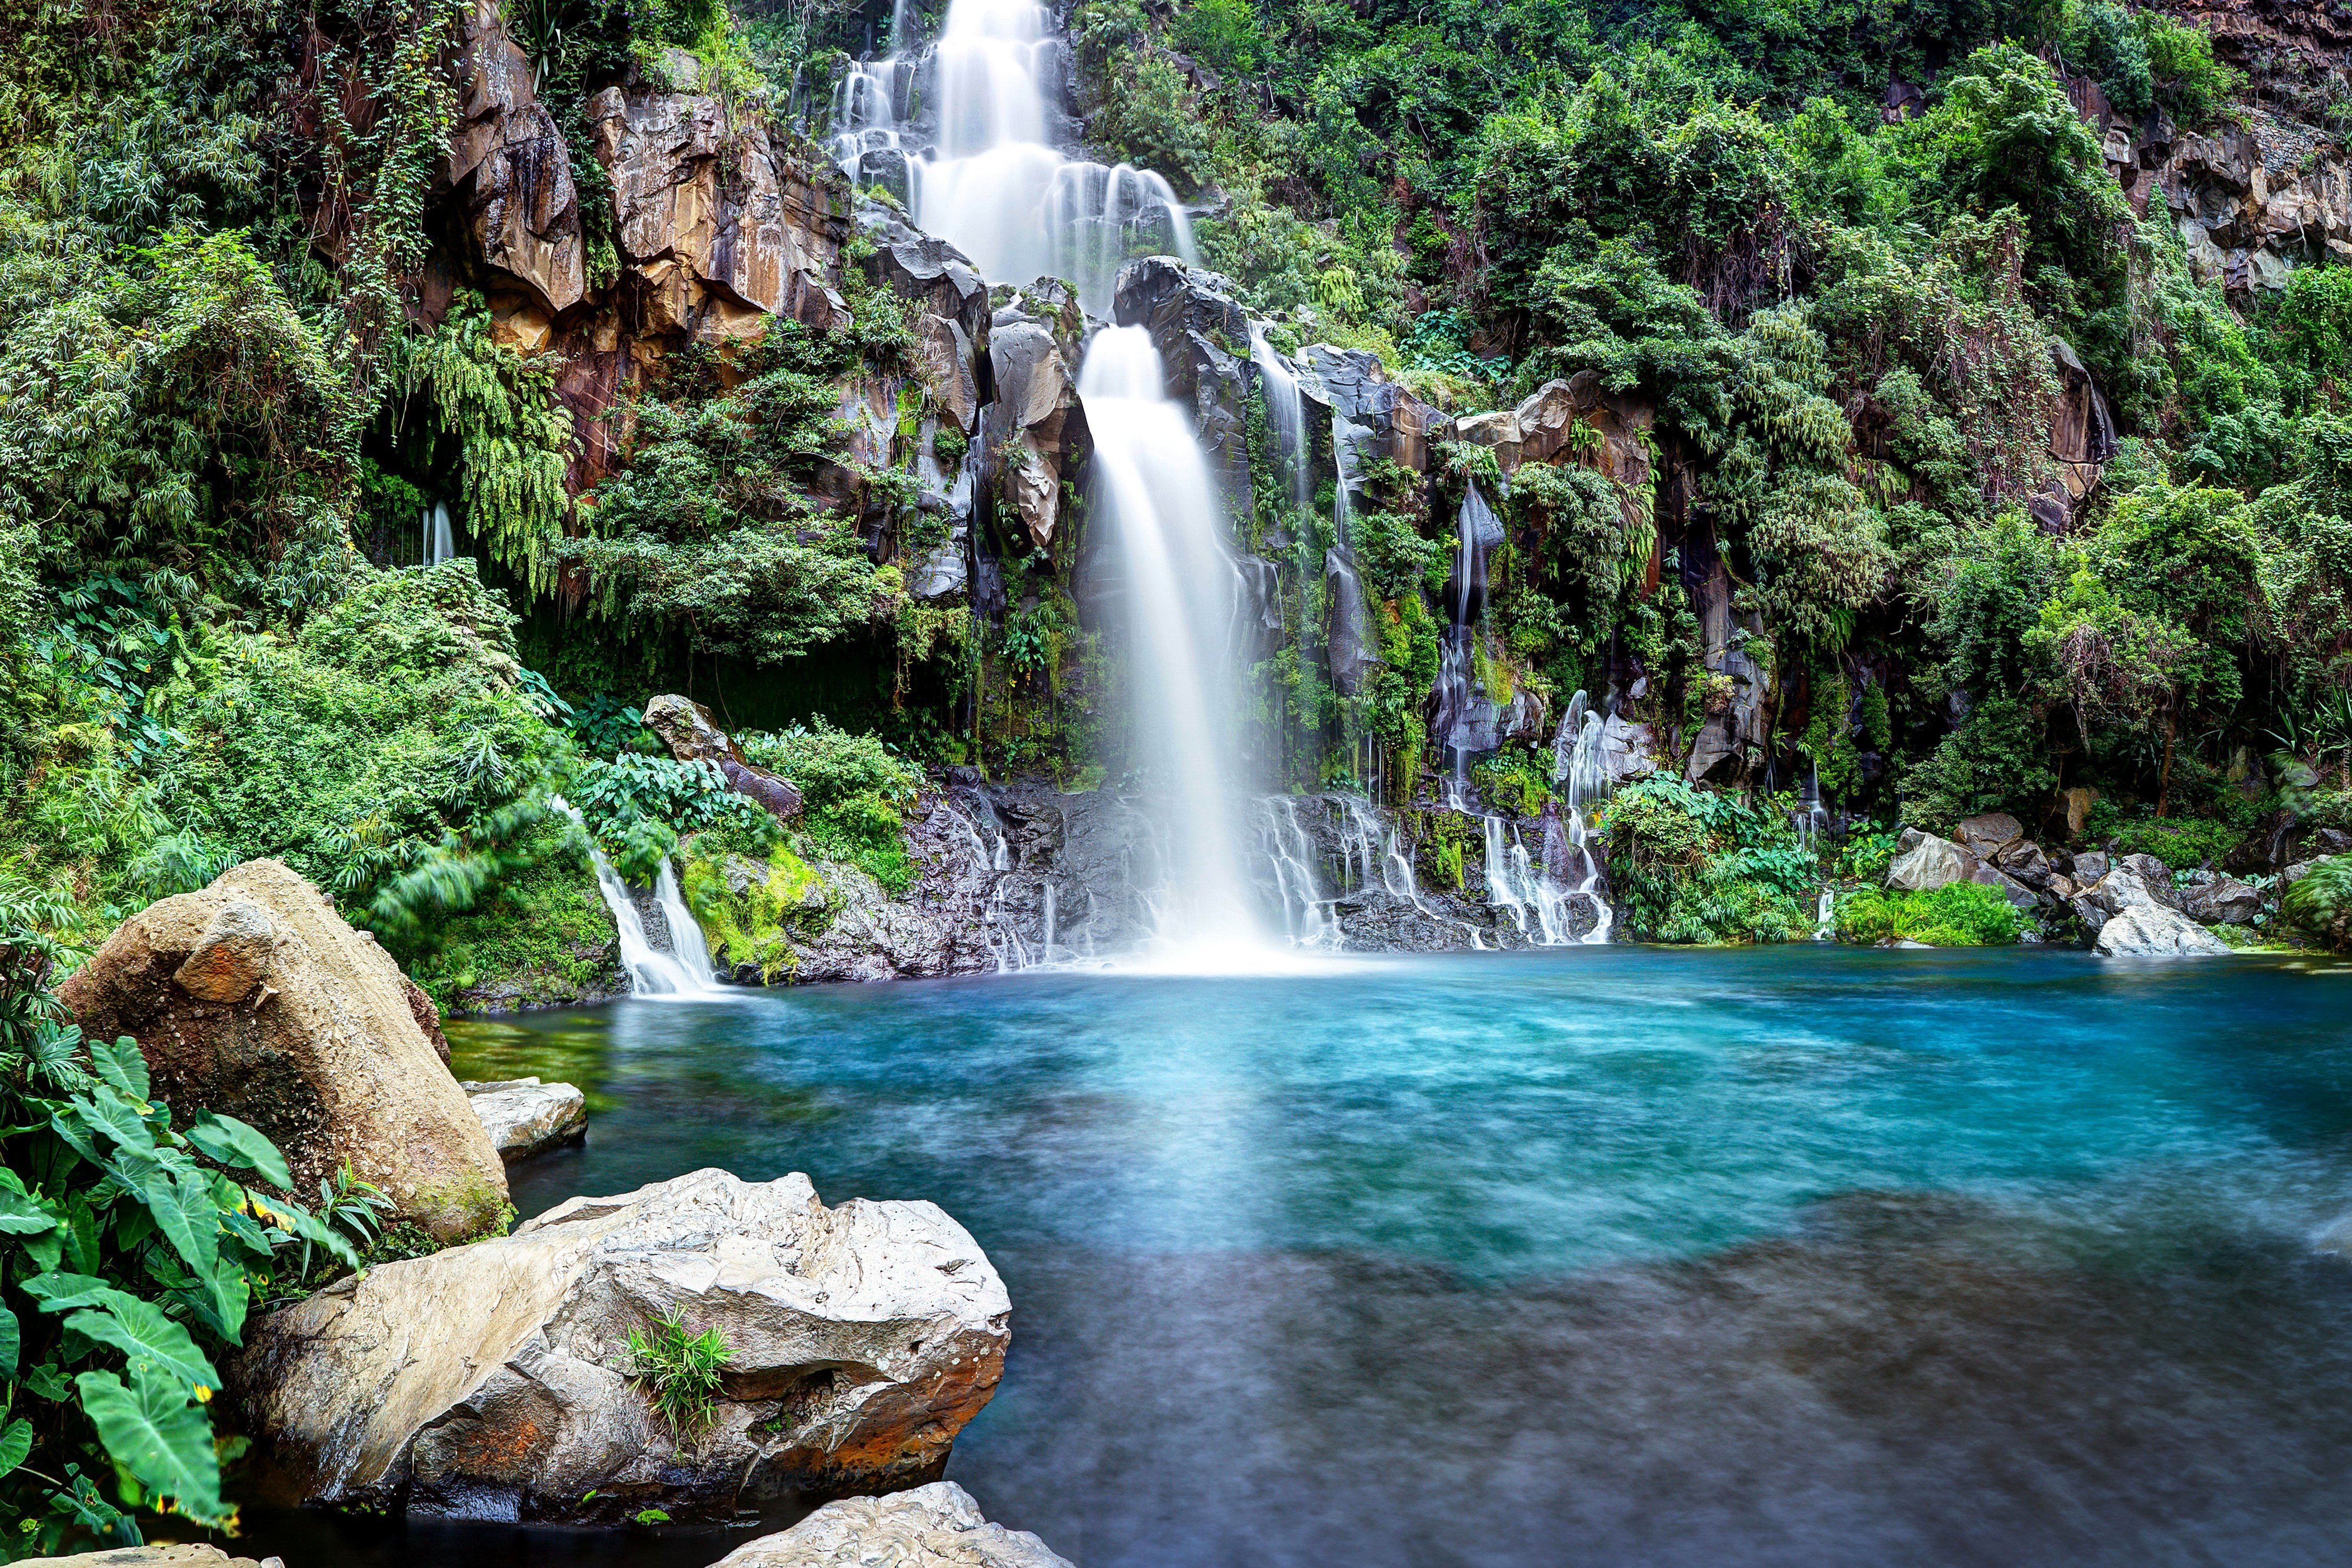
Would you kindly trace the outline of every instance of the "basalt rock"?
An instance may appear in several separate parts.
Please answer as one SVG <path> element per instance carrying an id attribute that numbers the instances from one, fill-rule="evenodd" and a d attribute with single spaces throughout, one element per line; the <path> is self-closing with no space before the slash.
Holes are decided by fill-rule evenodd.
<path id="1" fill-rule="evenodd" d="M 936 1479 L 959 1430 L 989 1399 L 1001 1376 L 1011 1309 L 1003 1283 L 970 1235 L 930 1203 L 852 1201 L 826 1209 L 803 1174 L 755 1184 L 708 1169 L 611 1198 L 575 1198 L 502 1237 L 373 1268 L 257 1321 L 231 1377 L 250 1426 L 266 1445 L 269 1489 L 288 1501 L 481 1519 L 613 1521 L 657 1506 L 677 1519 L 733 1519 L 739 1511 L 906 1487 Z M 634 1370 L 627 1337 L 672 1317 L 724 1339 L 730 1358 L 709 1420 L 681 1432 L 657 1413 Z"/>
<path id="2" fill-rule="evenodd" d="M 127 1034 L 139 1041 L 161 1099 L 186 1110 L 206 1109 L 240 1118 L 267 1134 L 287 1156 L 298 1192 L 310 1192 L 345 1165 L 386 1194 L 394 1217 L 414 1220 L 443 1240 L 478 1233 L 498 1219 L 508 1194 L 503 1167 L 481 1123 L 418 1024 L 410 983 L 370 933 L 351 929 L 320 891 L 276 859 L 236 866 L 202 890 L 162 900 L 129 919 L 59 990 L 87 1035 L 106 1039 Z"/>
<path id="3" fill-rule="evenodd" d="M 1251 384 L 1247 317 L 1234 297 L 1239 286 L 1225 277 L 1162 256 L 1129 261 L 1119 272 L 1112 308 L 1117 325 L 1142 327 L 1150 335 L 1160 358 L 1168 397 L 1188 410 L 1222 497 L 1244 502 L 1250 492 L 1246 430 L 1247 398 Z"/>
<path id="4" fill-rule="evenodd" d="M 971 1495 L 951 1482 L 940 1481 L 883 1498 L 857 1498 L 832 1501 L 790 1530 L 745 1543 L 722 1559 L 714 1568 L 856 1568 L 889 1563 L 892 1568 L 1073 1568 L 1031 1532 L 1012 1531 L 986 1520 Z"/>
<path id="5" fill-rule="evenodd" d="M 1066 285 L 1042 279 L 1025 289 L 998 289 L 988 334 L 988 357 L 994 396 L 982 414 L 982 480 L 1032 545 L 1049 549 L 1058 523 L 1061 483 L 1086 446 L 1085 415 L 1076 389 L 1086 329 L 1084 315 Z"/>
<path id="6" fill-rule="evenodd" d="M 1957 826 L 1952 841 L 1969 853 L 1981 859 L 1996 859 L 2004 851 L 2022 842 L 2024 837 L 2023 828 L 2015 818 L 2005 814 L 1991 813 L 1968 818 Z"/>
<path id="7" fill-rule="evenodd" d="M 2208 926 L 2225 924 L 2246 926 L 2256 922 L 2263 910 L 2263 900 L 2260 891 L 2246 882 L 2222 873 L 2202 871 L 2191 874 L 2187 886 L 2179 889 L 2181 912 L 2200 923 Z"/>
<path id="8" fill-rule="evenodd" d="M 648 336 L 681 336 L 716 344 L 759 336 L 770 316 L 787 316 L 814 329 L 848 325 L 848 309 L 831 284 L 847 233 L 846 216 L 826 187 L 828 167 L 814 157 L 787 154 L 757 120 L 730 114 L 719 98 L 696 93 L 701 68 L 689 54 L 667 50 L 652 73 L 599 91 L 586 105 L 595 154 L 612 176 L 620 258 L 636 281 L 642 327 Z"/>
<path id="9" fill-rule="evenodd" d="M 497 0 L 478 0 L 466 26 L 458 69 L 458 121 L 451 134 L 445 174 L 464 202 L 482 259 L 529 298 L 536 325 L 525 330 L 527 348 L 543 348 L 551 318 L 580 301 L 584 292 L 583 228 L 568 148 L 551 115 L 536 101 L 531 68 L 523 51 L 509 36 Z"/>
<path id="10" fill-rule="evenodd" d="M 731 788 L 756 800 L 780 820 L 790 821 L 800 814 L 803 803 L 799 790 L 788 781 L 750 763 L 705 707 L 673 693 L 650 699 L 642 721 L 665 741 L 679 762 L 703 761 L 717 767 Z"/>

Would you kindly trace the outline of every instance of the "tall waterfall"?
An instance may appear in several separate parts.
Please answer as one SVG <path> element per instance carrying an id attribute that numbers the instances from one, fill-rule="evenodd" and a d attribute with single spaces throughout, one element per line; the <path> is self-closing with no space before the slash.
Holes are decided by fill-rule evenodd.
<path id="1" fill-rule="evenodd" d="M 940 36 L 926 54 L 911 61 L 897 57 L 854 67 L 835 100 L 832 153 L 855 183 L 887 182 L 903 171 L 911 212 L 919 226 L 962 249 L 990 282 L 1027 283 L 1047 275 L 1070 280 L 1088 312 L 1107 317 L 1118 268 L 1132 253 L 1169 252 L 1197 261 L 1188 216 L 1162 175 L 1126 164 L 1107 166 L 1069 156 L 1057 89 L 1062 44 L 1051 32 L 1047 8 L 1030 0 L 951 0 Z M 929 142 L 906 118 L 908 103 L 927 100 L 934 124 Z"/>
<path id="2" fill-rule="evenodd" d="M 1254 904 L 1244 867 L 1242 801 L 1231 775 L 1240 752 L 1236 616 L 1241 579 L 1224 540 L 1215 489 L 1185 409 L 1167 399 L 1159 353 L 1143 328 L 1106 328 L 1094 337 L 1081 369 L 1079 390 L 1095 445 L 1094 485 L 1123 587 L 1133 691 L 1129 706 L 1144 760 L 1167 797 L 1164 825 L 1170 868 L 1158 921 L 1161 949 L 1187 963 L 1240 961 L 1272 945 Z"/>

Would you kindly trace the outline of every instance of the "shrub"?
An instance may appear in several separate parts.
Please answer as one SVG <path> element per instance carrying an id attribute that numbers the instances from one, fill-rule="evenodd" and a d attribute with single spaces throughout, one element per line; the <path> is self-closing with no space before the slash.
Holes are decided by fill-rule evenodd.
<path id="1" fill-rule="evenodd" d="M 2027 923 L 2000 889 L 1974 882 L 1955 882 L 1936 889 L 1908 893 L 1865 886 L 1840 897 L 1835 912 L 1835 930 L 1840 942 L 1868 945 L 1903 939 L 1938 947 L 2002 945 L 2016 942 Z"/>
<path id="2" fill-rule="evenodd" d="M 2352 950 L 2352 856 L 2321 858 L 2288 889 L 2281 903 L 2284 915 L 2299 930 L 2337 951 Z"/>
<path id="3" fill-rule="evenodd" d="M 803 828 L 810 848 L 824 858 L 854 863 L 894 894 L 904 892 L 913 880 L 914 869 L 906 854 L 901 830 L 903 812 L 913 804 L 922 782 L 922 774 L 877 736 L 847 734 L 819 718 L 812 724 L 772 733 L 749 732 L 738 738 L 748 758 L 791 781 L 803 795 Z"/>
<path id="4" fill-rule="evenodd" d="M 2191 869 L 2215 862 L 2244 838 L 2248 826 L 2212 818 L 2158 818 L 2150 816 L 2129 819 L 2120 825 L 2114 837 L 2114 848 L 2121 854 L 2144 853 L 2154 856 L 2176 871 Z"/>
<path id="5" fill-rule="evenodd" d="M 654 1407 L 680 1436 L 689 1440 L 709 1425 L 715 1415 L 715 1399 L 730 1354 L 722 1333 L 714 1327 L 696 1335 L 688 1332 L 678 1310 L 675 1309 L 646 1329 L 631 1329 L 626 1339 L 633 1377 L 646 1388 Z"/>
<path id="6" fill-rule="evenodd" d="M 1654 775 L 1631 784 L 1610 801 L 1601 822 L 1609 842 L 1612 878 L 1625 901 L 1631 930 L 1646 939 L 1670 942 L 1771 942 L 1801 940 L 1813 932 L 1812 900 L 1821 877 L 1817 861 L 1798 846 L 1786 813 L 1701 789 L 1672 775 Z"/>

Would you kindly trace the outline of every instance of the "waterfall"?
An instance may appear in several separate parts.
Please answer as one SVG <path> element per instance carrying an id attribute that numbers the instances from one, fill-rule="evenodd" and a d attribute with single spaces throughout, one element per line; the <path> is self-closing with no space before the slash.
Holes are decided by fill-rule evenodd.
<path id="1" fill-rule="evenodd" d="M 654 948 L 631 892 L 585 828 L 580 811 L 560 797 L 551 797 L 551 804 L 583 827 L 601 898 L 615 923 L 621 963 L 630 977 L 632 993 L 639 996 L 688 998 L 728 994 L 715 981 L 700 930 L 679 897 L 668 859 L 663 860 L 657 894 L 677 957 Z"/>
<path id="2" fill-rule="evenodd" d="M 1251 319 L 1248 324 L 1251 361 L 1260 373 L 1260 384 L 1290 504 L 1294 510 L 1306 508 L 1311 498 L 1311 475 L 1306 439 L 1303 394 L 1296 372 L 1285 359 L 1272 349 L 1258 321 Z M 1335 455 L 1339 446 L 1335 438 Z"/>
<path id="3" fill-rule="evenodd" d="M 1487 556 L 1503 537 L 1500 524 L 1475 484 L 1468 485 L 1457 518 L 1457 535 L 1448 633 L 1441 648 L 1436 727 L 1449 765 L 1448 805 L 1466 810 L 1468 762 L 1471 755 L 1494 750 L 1496 743 L 1492 709 L 1480 691 L 1475 673 L 1475 625 L 1486 607 Z"/>
<path id="4" fill-rule="evenodd" d="M 1239 806 L 1231 776 L 1240 757 L 1235 625 L 1241 579 L 1223 537 L 1223 522 L 1206 463 L 1185 411 L 1166 398 L 1159 354 L 1143 328 L 1108 328 L 1095 335 L 1081 369 L 1079 391 L 1095 446 L 1093 483 L 1121 584 L 1141 758 L 1166 798 L 1169 870 L 1158 935 L 1163 944 L 1210 957 L 1268 945 L 1248 892 L 1236 823 Z"/>
<path id="5" fill-rule="evenodd" d="M 423 564 L 428 568 L 453 558 L 457 553 L 450 517 L 446 503 L 436 503 L 428 511 L 420 514 L 420 530 L 424 536 Z"/>
<path id="6" fill-rule="evenodd" d="M 1314 870 L 1315 854 L 1311 839 L 1298 819 L 1295 797 L 1276 795 L 1258 802 L 1259 853 L 1273 872 L 1276 903 L 1284 921 L 1284 934 L 1295 948 L 1337 951 L 1343 946 L 1342 934 L 1329 901 L 1321 892 Z"/>
<path id="7" fill-rule="evenodd" d="M 1589 901 L 1595 922 L 1580 940 L 1590 945 L 1608 942 L 1613 924 L 1613 912 L 1602 884 L 1602 861 L 1591 844 L 1588 805 L 1607 799 L 1613 782 L 1601 751 L 1607 724 L 1601 715 L 1590 710 L 1587 694 L 1580 689 L 1570 699 L 1555 738 L 1553 780 L 1556 792 L 1563 798 L 1566 843 L 1561 858 L 1565 864 L 1553 868 L 1555 882 L 1573 865 L 1577 879 L 1568 894 Z"/>
<path id="8" fill-rule="evenodd" d="M 1063 50 L 1045 6 L 1027 0 L 951 0 L 940 38 L 918 59 L 893 57 L 855 67 L 836 95 L 831 151 L 855 183 L 887 183 L 902 167 L 915 224 L 964 251 L 989 282 L 1024 284 L 1049 275 L 1072 282 L 1087 311 L 1107 317 L 1118 268 L 1133 254 L 1169 253 L 1197 261 L 1189 216 L 1162 175 L 1126 164 L 1108 166 L 1068 156 L 1057 98 Z M 899 83 L 909 76 L 917 85 L 928 79 L 936 130 L 928 148 L 913 148 L 901 114 Z M 904 28 L 893 24 L 894 46 L 902 46 Z"/>

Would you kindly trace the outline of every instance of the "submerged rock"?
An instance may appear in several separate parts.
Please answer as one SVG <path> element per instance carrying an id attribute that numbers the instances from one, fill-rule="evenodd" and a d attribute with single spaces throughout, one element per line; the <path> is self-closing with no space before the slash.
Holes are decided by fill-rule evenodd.
<path id="1" fill-rule="evenodd" d="M 543 1084 L 536 1076 L 519 1079 L 460 1084 L 504 1162 L 512 1163 L 583 1137 L 586 1128 L 585 1095 L 574 1086 L 563 1083 Z"/>
<path id="2" fill-rule="evenodd" d="M 828 1210 L 802 1173 L 759 1185 L 709 1169 L 614 1197 L 573 1199 L 503 1237 L 372 1269 L 258 1321 L 231 1377 L 287 1500 L 476 1519 L 612 1521 L 656 1505 L 681 1519 L 732 1519 L 740 1509 L 904 1487 L 937 1479 L 955 1436 L 994 1392 L 1009 1337 L 1010 1300 L 985 1255 L 958 1224 L 930 1203 L 853 1200 Z M 681 1432 L 656 1412 L 635 1371 L 628 1338 L 667 1319 L 721 1338 L 729 1359 L 708 1422 Z"/>
<path id="3" fill-rule="evenodd" d="M 89 1037 L 135 1037 L 154 1077 L 156 1097 L 190 1110 L 201 1107 L 235 1116 L 258 1128 L 286 1153 L 298 1192 L 310 1192 L 344 1164 L 384 1193 L 396 1217 L 413 1220 L 444 1241 L 479 1233 L 498 1219 L 509 1195 L 502 1164 L 485 1131 L 421 1026 L 414 987 L 372 935 L 347 925 L 322 894 L 280 861 L 253 860 L 230 869 L 204 889 L 162 900 L 129 919 L 59 991 Z"/>
<path id="4" fill-rule="evenodd" d="M 970 1494 L 952 1482 L 940 1481 L 887 1497 L 846 1499 L 831 1502 L 787 1531 L 748 1542 L 730 1552 L 713 1568 L 862 1568 L 868 1564 L 891 1564 L 895 1568 L 1072 1568 L 1032 1532 L 1013 1531 L 986 1520 Z"/>
<path id="5" fill-rule="evenodd" d="M 2211 933 L 2176 911 L 2150 902 L 2127 906 L 2105 921 L 2098 931 L 2093 950 L 2102 956 L 2225 956 L 2231 951 Z"/>

